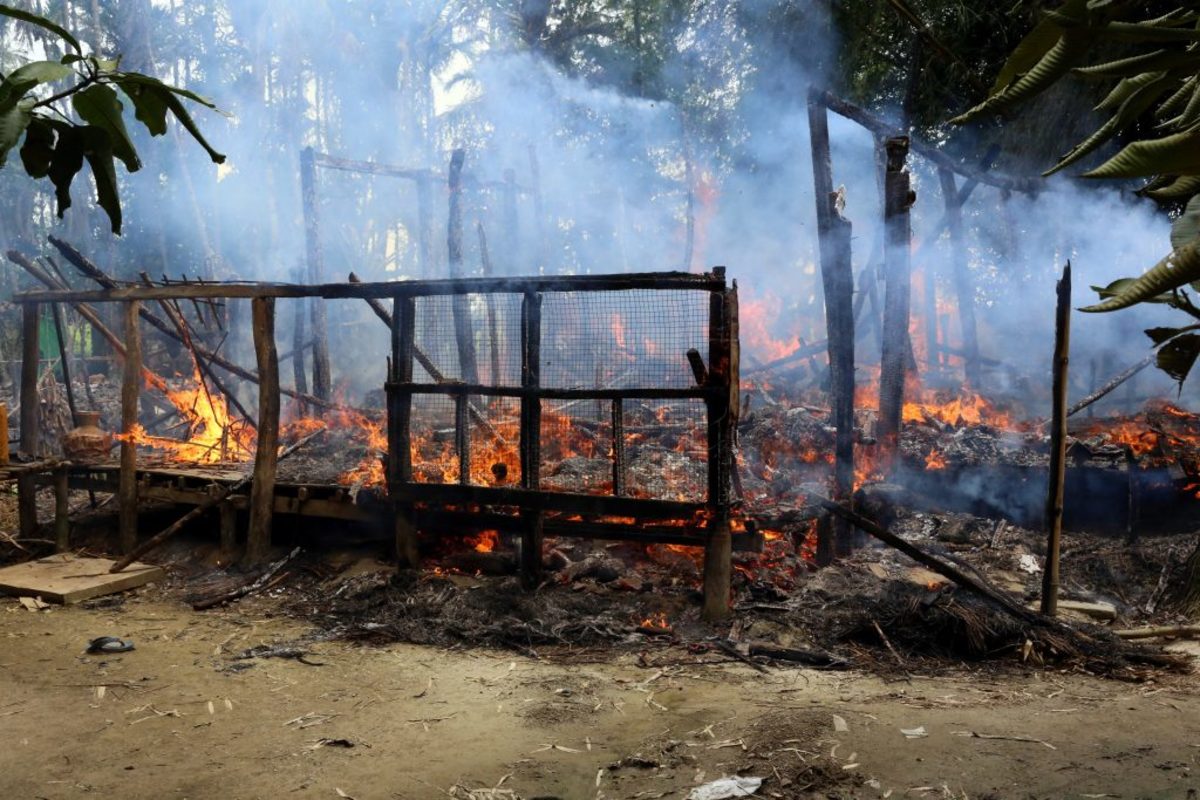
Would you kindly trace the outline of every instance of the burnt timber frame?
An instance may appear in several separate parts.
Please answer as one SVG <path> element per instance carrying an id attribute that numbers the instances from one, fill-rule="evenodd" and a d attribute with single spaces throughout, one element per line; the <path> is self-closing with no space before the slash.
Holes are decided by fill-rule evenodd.
<path id="1" fill-rule="evenodd" d="M 222 283 L 123 286 L 97 290 L 40 290 L 15 294 L 13 302 L 23 305 L 27 330 L 34 327 L 40 304 L 119 302 L 127 304 L 126 316 L 136 321 L 139 304 L 145 301 L 250 298 L 265 312 L 273 298 L 392 299 L 391 366 L 386 384 L 389 440 L 387 503 L 395 517 L 398 556 L 402 565 L 417 565 L 416 530 L 464 532 L 473 528 L 508 530 L 520 534 L 522 579 L 527 586 L 537 585 L 541 566 L 541 539 L 546 534 L 705 547 L 705 616 L 713 620 L 728 614 L 732 545 L 751 550 L 758 544 L 754 535 L 731 535 L 733 446 L 739 400 L 737 314 L 737 286 L 727 287 L 724 267 L 702 275 L 680 272 L 324 284 Z M 709 297 L 708 367 L 703 383 L 689 388 L 571 389 L 540 386 L 541 298 L 546 293 L 616 292 L 631 290 L 705 291 Z M 541 400 L 563 399 L 609 400 L 616 420 L 626 399 L 701 399 L 706 403 L 707 485 L 705 500 L 691 502 L 630 497 L 621 485 L 609 496 L 543 490 L 539 480 Z M 520 444 L 522 483 L 520 488 L 418 483 L 413 480 L 410 443 L 412 397 L 417 394 L 449 394 L 463 410 L 469 395 L 515 397 L 521 401 Z M 413 382 L 415 298 L 513 292 L 521 295 L 521 386 Z M 132 465 L 123 464 L 117 480 L 135 490 L 146 483 L 138 474 L 135 451 L 129 447 Z M 257 449 L 254 474 L 274 483 L 274 460 Z M 255 325 L 256 351 L 273 347 L 274 325 Z M 457 413 L 455 438 L 460 448 L 469 447 L 469 414 Z M 21 396 L 36 399 L 36 370 L 23 371 Z M 23 446 L 33 454 L 37 450 L 36 424 L 23 428 Z M 22 506 L 31 506 L 36 483 L 28 479 L 22 492 Z M 303 513 L 299 506 L 274 499 L 273 509 Z M 261 380 L 260 385 L 266 392 L 279 393 L 277 380 Z M 270 425 L 277 438 L 278 419 L 262 418 L 259 423 Z M 269 372 L 277 370 L 269 355 L 259 361 Z M 633 518 L 633 523 L 615 522 L 605 518 Z M 36 347 L 36 337 L 29 337 L 25 348 Z M 196 492 L 179 492 L 183 503 Z M 131 409 L 122 408 L 127 429 Z M 96 486 L 95 471 L 84 480 Z M 613 448 L 617 460 L 624 448 Z"/>

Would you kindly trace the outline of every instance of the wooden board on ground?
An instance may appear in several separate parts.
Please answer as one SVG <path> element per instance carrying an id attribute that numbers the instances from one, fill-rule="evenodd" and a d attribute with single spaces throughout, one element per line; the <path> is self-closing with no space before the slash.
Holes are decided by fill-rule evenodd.
<path id="1" fill-rule="evenodd" d="M 134 563 L 120 573 L 110 573 L 109 569 L 115 562 L 109 559 L 75 556 L 68 554 L 61 554 L 0 569 L 0 593 L 12 595 L 39 597 L 48 602 L 70 604 L 134 588 L 166 577 L 162 568 L 144 563 Z"/>

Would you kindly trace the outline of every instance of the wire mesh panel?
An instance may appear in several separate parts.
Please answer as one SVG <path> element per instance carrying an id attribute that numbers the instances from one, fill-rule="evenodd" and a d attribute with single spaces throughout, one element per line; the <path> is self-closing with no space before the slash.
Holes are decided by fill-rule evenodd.
<path id="1" fill-rule="evenodd" d="M 626 481 L 629 496 L 671 500 L 702 501 L 707 489 L 707 456 L 706 406 L 703 400 L 690 398 L 675 400 L 630 400 L 624 402 L 624 454 L 626 462 Z"/>
<path id="2" fill-rule="evenodd" d="M 414 364 L 414 382 L 434 383 L 446 380 L 480 383 L 495 386 L 518 386 L 521 378 L 521 344 L 520 331 L 521 295 L 508 293 L 428 296 L 416 298 L 416 349 L 420 351 Z M 471 366 L 464 370 L 463 355 Z M 430 374 L 430 365 L 438 374 Z"/>
<path id="3" fill-rule="evenodd" d="M 541 403 L 540 449 L 541 473 L 540 487 L 547 490 L 596 494 L 612 494 L 612 442 L 610 425 L 595 418 L 589 411 L 600 401 L 588 400 L 554 401 L 544 399 Z"/>
<path id="4" fill-rule="evenodd" d="M 708 342 L 709 296 L 707 292 L 641 289 L 609 292 L 576 292 L 546 293 L 542 306 L 541 383 L 543 387 L 607 389 L 644 388 L 688 388 L 696 384 L 687 359 L 687 350 L 696 349 L 707 358 Z"/>

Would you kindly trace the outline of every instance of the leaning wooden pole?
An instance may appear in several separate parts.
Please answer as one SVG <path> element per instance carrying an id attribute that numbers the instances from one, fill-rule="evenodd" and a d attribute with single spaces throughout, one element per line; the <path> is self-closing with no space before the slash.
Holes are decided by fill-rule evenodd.
<path id="1" fill-rule="evenodd" d="M 909 146 L 908 136 L 889 138 L 886 143 L 885 206 L 885 281 L 878 434 L 881 447 L 881 462 L 886 469 L 891 469 L 897 452 L 901 425 L 909 344 L 908 333 L 910 312 L 911 278 L 910 248 L 911 228 L 909 210 L 916 198 L 910 187 L 910 176 L 905 167 Z"/>
<path id="2" fill-rule="evenodd" d="M 1060 549 L 1064 500 L 1066 445 L 1066 429 L 1070 332 L 1071 268 L 1069 260 L 1057 285 L 1057 299 L 1052 388 L 1053 402 L 1050 434 L 1051 438 L 1050 469 L 1045 514 L 1047 534 L 1047 550 L 1044 568 L 1041 604 L 1041 613 L 1051 616 L 1056 615 L 1059 583 Z"/>
<path id="3" fill-rule="evenodd" d="M 124 336 L 125 356 L 121 397 L 122 431 L 118 496 L 118 521 L 119 543 L 122 554 L 133 550 L 137 543 L 138 500 L 136 447 L 134 436 L 138 421 L 138 402 L 142 380 L 142 351 L 139 319 L 140 301 L 132 300 L 124 304 Z"/>
<path id="4" fill-rule="evenodd" d="M 970 275 L 962 215 L 963 193 L 958 190 L 953 172 L 946 168 L 940 168 L 938 174 L 945 205 L 945 215 L 950 237 L 953 276 L 964 355 L 965 378 L 968 386 L 977 390 L 980 384 L 980 361 L 975 309 L 975 289 Z"/>
<path id="5" fill-rule="evenodd" d="M 36 459 L 40 454 L 40 433 L 38 384 L 40 360 L 39 329 L 40 304 L 28 303 L 22 307 L 22 353 L 19 420 L 20 428 L 19 452 L 27 458 Z M 34 538 L 37 528 L 36 485 L 32 474 L 22 473 L 18 479 L 18 508 L 20 537 L 24 539 Z"/>
<path id="6" fill-rule="evenodd" d="M 818 237 L 827 332 L 827 345 L 830 368 L 830 401 L 836 430 L 833 499 L 839 503 L 848 502 L 853 492 L 854 466 L 854 422 L 853 418 L 855 326 L 851 250 L 851 223 L 841 215 L 842 198 L 833 188 L 827 110 L 814 92 L 809 93 L 808 110 L 816 201 Z M 850 529 L 843 519 L 825 515 L 818 528 L 818 564 L 831 563 L 836 550 L 848 550 Z"/>
<path id="7" fill-rule="evenodd" d="M 251 489 L 250 514 L 245 560 L 249 564 L 258 564 L 265 560 L 270 549 L 278 452 L 280 405 L 278 362 L 275 339 L 275 313 L 274 298 L 252 298 L 252 317 L 254 345 L 259 376 L 259 394 L 258 435 Z"/>

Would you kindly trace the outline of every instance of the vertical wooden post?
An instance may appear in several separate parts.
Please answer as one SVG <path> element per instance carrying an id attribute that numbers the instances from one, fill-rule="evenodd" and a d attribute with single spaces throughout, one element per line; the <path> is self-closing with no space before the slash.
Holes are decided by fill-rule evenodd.
<path id="1" fill-rule="evenodd" d="M 411 417 L 412 395 L 408 387 L 412 381 L 415 334 L 415 302 L 412 297 L 396 296 L 393 301 L 393 310 L 391 331 L 392 349 L 390 384 L 387 388 L 388 408 L 388 485 L 393 507 L 395 544 L 399 568 L 419 568 L 419 554 L 417 533 L 412 521 L 411 505 L 397 500 L 399 489 L 412 481 L 411 444 Z"/>
<path id="2" fill-rule="evenodd" d="M 523 488 L 537 491 L 540 487 L 541 445 L 541 401 L 536 392 L 540 385 L 541 294 L 526 292 L 523 297 L 521 312 L 522 387 L 526 392 L 521 399 L 521 419 L 520 442 L 521 479 Z M 543 514 L 541 508 L 521 508 L 524 523 L 521 540 L 520 571 L 522 585 L 527 589 L 535 588 L 540 583 L 542 566 Z"/>
<path id="3" fill-rule="evenodd" d="M 1056 615 L 1059 584 L 1059 568 L 1064 496 L 1066 449 L 1066 428 L 1070 334 L 1071 266 L 1069 260 L 1057 285 L 1057 302 L 1052 386 L 1053 404 L 1050 434 L 1051 438 L 1050 469 L 1045 514 L 1045 523 L 1047 531 L 1047 553 L 1044 567 L 1041 606 L 1041 613 L 1051 616 Z"/>
<path id="4" fill-rule="evenodd" d="M 467 411 L 469 399 L 467 394 L 458 394 L 454 396 L 455 416 L 455 437 L 459 468 L 459 485 L 466 485 L 470 483 L 471 468 L 470 435 L 470 426 Z"/>
<path id="5" fill-rule="evenodd" d="M 620 497 L 626 495 L 626 478 L 627 474 L 624 425 L 623 402 L 622 398 L 614 398 L 612 402 L 611 415 L 613 456 L 612 473 L 613 495 Z"/>
<path id="6" fill-rule="evenodd" d="M 431 218 L 432 210 L 431 187 L 432 177 L 428 175 L 423 175 L 417 179 L 417 238 L 419 278 L 424 279 L 434 279 L 433 268 L 432 223 Z"/>
<path id="7" fill-rule="evenodd" d="M 9 440 L 9 428 L 8 407 L 7 403 L 0 403 L 0 466 L 8 465 L 10 461 Z"/>
<path id="8" fill-rule="evenodd" d="M 884 469 L 894 469 L 901 425 L 907 361 L 911 353 L 908 332 L 910 312 L 911 275 L 910 254 L 911 225 L 909 211 L 915 197 L 910 188 L 910 177 L 905 168 L 909 145 L 908 137 L 892 137 L 886 142 L 887 160 L 885 180 L 885 282 L 878 435 Z"/>
<path id="9" fill-rule="evenodd" d="M 124 303 L 124 332 L 125 356 L 121 399 L 122 421 L 121 429 L 125 437 L 121 441 L 118 496 L 119 522 L 119 543 L 122 554 L 130 552 L 137 545 L 138 496 L 136 447 L 132 435 L 138 422 L 138 403 L 142 378 L 142 351 L 139 321 L 140 301 L 132 300 Z"/>
<path id="10" fill-rule="evenodd" d="M 236 556 L 237 542 L 237 510 L 232 500 L 227 499 L 218 505 L 219 520 L 220 552 L 223 559 L 231 560 Z"/>
<path id="11" fill-rule="evenodd" d="M 305 316 L 311 299 L 299 299 L 294 301 L 293 334 L 293 382 L 296 393 L 308 393 L 306 370 L 305 343 L 306 345 Z M 307 405 L 304 401 L 297 398 L 296 401 L 298 414 L 303 417 L 310 413 Z M 297 272 L 297 283 L 303 283 L 303 273 Z"/>
<path id="12" fill-rule="evenodd" d="M 317 196 L 317 181 L 314 149 L 308 147 L 303 150 L 300 157 L 302 200 L 305 228 L 306 250 L 309 280 L 313 285 L 324 281 L 323 255 L 319 234 L 319 204 Z M 314 343 L 313 350 L 313 394 L 321 399 L 329 400 L 332 392 L 328 342 L 328 324 L 325 305 L 319 298 L 312 298 L 310 302 Z"/>
<path id="13" fill-rule="evenodd" d="M 40 353 L 38 336 L 39 318 L 39 304 L 27 303 L 22 305 L 22 353 L 20 399 L 20 433 L 19 452 L 27 458 L 37 458 L 40 454 L 40 431 L 38 386 Z M 25 539 L 34 538 L 37 530 L 36 485 L 32 474 L 23 472 L 18 477 L 18 511 L 20 536 Z"/>
<path id="14" fill-rule="evenodd" d="M 957 189 L 953 171 L 943 167 L 939 171 L 939 178 L 945 205 L 945 211 L 949 233 L 953 263 L 953 276 L 964 355 L 964 366 L 967 385 L 977 391 L 980 386 L 980 373 L 979 350 L 975 309 L 975 291 L 969 267 L 962 216 L 962 207 L 967 186 L 962 193 Z"/>
<path id="15" fill-rule="evenodd" d="M 831 404 L 836 431 L 833 500 L 840 503 L 850 499 L 853 492 L 854 466 L 854 360 L 855 322 L 851 252 L 851 223 L 840 214 L 843 200 L 833 189 L 827 110 L 814 90 L 810 90 L 808 109 L 816 198 L 820 259 L 825 308 L 830 374 Z M 846 552 L 850 549 L 851 528 L 842 518 L 825 514 L 818 528 L 818 564 L 828 565 L 837 551 Z"/>
<path id="16" fill-rule="evenodd" d="M 270 550 L 278 453 L 280 407 L 278 360 L 275 339 L 275 299 L 270 297 L 257 297 L 252 299 L 253 336 L 259 383 L 258 435 L 252 479 L 249 523 L 244 561 L 248 564 L 257 564 L 265 560 Z"/>
<path id="17" fill-rule="evenodd" d="M 69 495 L 68 472 L 66 466 L 60 466 L 53 471 L 53 486 L 55 502 L 55 514 L 54 521 L 56 552 L 63 553 L 69 551 Z"/>
<path id="18" fill-rule="evenodd" d="M 736 285 L 732 290 L 721 289 L 710 293 L 709 349 L 708 382 L 712 392 L 707 401 L 707 465 L 708 475 L 707 502 L 709 518 L 703 570 L 704 586 L 703 618 L 710 622 L 724 619 L 730 612 L 729 602 L 732 565 L 732 544 L 729 512 L 730 502 L 732 459 L 732 437 L 738 405 L 734 400 L 736 389 L 736 331 L 733 326 L 737 313 Z M 713 273 L 724 284 L 724 267 L 715 267 Z"/>
<path id="19" fill-rule="evenodd" d="M 503 233 L 502 244 L 505 251 L 500 267 L 507 276 L 522 274 L 523 270 L 521 266 L 519 224 L 515 171 L 510 168 L 503 171 L 504 187 L 502 198 L 502 225 Z"/>
<path id="20" fill-rule="evenodd" d="M 466 152 L 460 148 L 453 151 L 448 172 L 449 202 L 447 236 L 450 279 L 458 279 L 463 277 L 462 171 Z M 469 299 L 466 295 L 456 294 L 451 299 L 460 370 L 459 376 L 465 383 L 478 384 L 478 372 Z"/>

